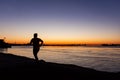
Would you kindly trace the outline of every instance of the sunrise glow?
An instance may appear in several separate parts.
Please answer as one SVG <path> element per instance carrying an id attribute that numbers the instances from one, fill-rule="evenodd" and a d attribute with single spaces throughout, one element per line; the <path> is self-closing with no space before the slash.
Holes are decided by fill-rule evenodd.
<path id="1" fill-rule="evenodd" d="M 120 36 L 119 38 L 120 30 L 120 6 L 117 1 L 111 0 L 108 2 L 107 0 L 103 1 L 99 0 L 73 0 L 67 1 L 59 0 L 51 0 L 53 1 L 45 0 L 18 0 L 3 0 L 1 1 L 0 2 L 0 12 L 1 10 L 0 17 L 0 39 L 5 39 L 5 41 L 9 43 L 24 44 L 29 43 L 31 38 L 32 38 L 34 33 L 38 33 L 38 37 L 39 37 L 44 40 L 45 45 L 46 44 L 101 44 L 105 43 L 116 44 L 120 44 Z"/>

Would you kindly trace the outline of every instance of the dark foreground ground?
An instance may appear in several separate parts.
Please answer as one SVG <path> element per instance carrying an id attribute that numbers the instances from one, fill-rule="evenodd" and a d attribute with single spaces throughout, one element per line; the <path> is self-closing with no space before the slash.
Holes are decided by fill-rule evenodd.
<path id="1" fill-rule="evenodd" d="M 116 73 L 112 73 L 108 72 L 99 71 L 92 69 L 78 66 L 70 64 L 62 64 L 47 62 L 43 60 L 38 61 L 40 62 L 33 61 L 35 60 L 30 58 L 19 56 L 18 56 L 10 54 L 6 54 L 0 53 L 0 80 L 6 80 L 4 79 L 10 80 L 14 80 L 12 79 L 19 80 L 17 79 L 22 80 L 31 80 L 29 79 L 38 80 L 120 80 L 120 72 Z"/>

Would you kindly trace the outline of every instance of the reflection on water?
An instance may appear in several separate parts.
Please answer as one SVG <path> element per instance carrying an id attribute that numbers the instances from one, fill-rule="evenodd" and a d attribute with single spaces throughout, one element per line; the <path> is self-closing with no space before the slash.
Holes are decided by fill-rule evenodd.
<path id="1" fill-rule="evenodd" d="M 0 53 L 2 53 L 7 52 L 7 48 L 0 48 Z"/>
<path id="2" fill-rule="evenodd" d="M 41 59 L 42 59 L 49 62 L 53 62 L 69 64 L 73 64 L 85 67 L 93 68 L 99 70 L 105 71 L 114 72 L 120 71 L 120 48 L 111 48 L 107 47 L 109 48 L 101 47 L 85 47 L 69 46 L 64 47 L 62 46 L 63 47 L 58 46 L 60 47 L 54 46 L 45 46 L 41 47 L 41 49 L 38 54 L 40 60 Z M 12 53 L 12 54 L 34 58 L 32 52 L 32 46 L 15 46 L 14 48 L 14 46 L 11 48 L 6 49 L 8 50 L 1 50 L 4 52 Z"/>

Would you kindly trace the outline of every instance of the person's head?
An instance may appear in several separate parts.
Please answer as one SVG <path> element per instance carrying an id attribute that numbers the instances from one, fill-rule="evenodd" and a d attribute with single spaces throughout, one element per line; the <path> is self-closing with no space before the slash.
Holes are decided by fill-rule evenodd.
<path id="1" fill-rule="evenodd" d="M 37 33 L 34 33 L 34 38 L 37 38 Z"/>

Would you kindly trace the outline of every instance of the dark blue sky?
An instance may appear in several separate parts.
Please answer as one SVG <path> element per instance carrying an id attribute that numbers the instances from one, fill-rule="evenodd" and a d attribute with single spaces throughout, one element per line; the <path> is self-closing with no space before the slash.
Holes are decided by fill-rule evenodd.
<path id="1" fill-rule="evenodd" d="M 116 22 L 114 21 L 119 22 L 120 20 L 120 2 L 119 0 L 0 0 L 0 12 L 1 10 L 0 17 L 2 18 L 11 19 L 18 18 L 18 19 L 23 17 L 26 18 L 31 17 L 29 18 L 34 18 L 38 17 L 43 18 L 69 18 L 84 20 L 96 20 L 100 21 L 106 20 Z M 102 20 L 101 19 L 102 17 Z"/>

